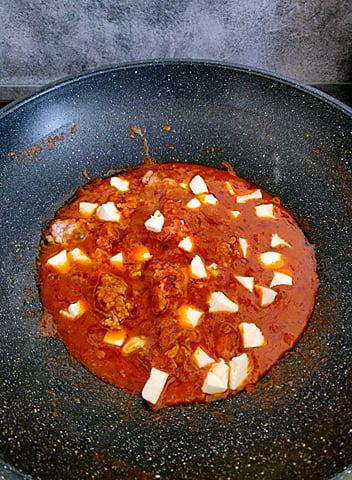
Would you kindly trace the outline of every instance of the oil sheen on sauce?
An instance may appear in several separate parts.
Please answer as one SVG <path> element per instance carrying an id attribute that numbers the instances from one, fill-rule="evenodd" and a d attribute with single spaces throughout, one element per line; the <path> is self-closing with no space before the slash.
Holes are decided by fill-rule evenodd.
<path id="1" fill-rule="evenodd" d="M 305 328 L 312 312 L 318 283 L 313 249 L 291 215 L 278 200 L 256 186 L 230 172 L 200 165 L 168 163 L 144 166 L 128 170 L 115 177 L 95 180 L 79 190 L 73 200 L 59 211 L 44 233 L 39 259 L 39 284 L 43 306 L 54 318 L 58 338 L 63 341 L 71 355 L 102 380 L 134 393 L 142 393 L 152 407 L 200 402 L 236 393 L 257 382 L 295 344 Z"/>

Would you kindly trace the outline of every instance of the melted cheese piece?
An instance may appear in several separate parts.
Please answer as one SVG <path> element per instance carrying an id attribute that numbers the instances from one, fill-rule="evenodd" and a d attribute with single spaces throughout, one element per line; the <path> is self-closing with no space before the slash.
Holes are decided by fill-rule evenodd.
<path id="1" fill-rule="evenodd" d="M 111 257 L 110 258 L 110 264 L 115 267 L 121 269 L 123 266 L 124 260 L 124 256 L 122 252 L 120 252 L 115 255 Z"/>
<path id="2" fill-rule="evenodd" d="M 290 248 L 291 246 L 290 244 L 283 239 L 276 233 L 275 232 L 272 236 L 271 241 L 271 246 L 272 248 L 279 247 L 286 247 Z"/>
<path id="3" fill-rule="evenodd" d="M 178 310 L 179 319 L 182 326 L 186 328 L 195 328 L 199 323 L 201 318 L 204 313 L 204 312 L 193 307 L 189 305 L 182 305 Z"/>
<path id="4" fill-rule="evenodd" d="M 242 195 L 238 195 L 236 198 L 236 202 L 239 203 L 245 203 L 251 200 L 261 199 L 262 197 L 262 195 L 261 190 L 258 189 L 248 194 Z"/>
<path id="5" fill-rule="evenodd" d="M 263 253 L 258 256 L 259 258 L 260 263 L 262 264 L 264 268 L 268 268 L 273 269 L 282 267 L 285 263 L 285 258 L 282 254 L 275 252 L 268 251 Z"/>
<path id="6" fill-rule="evenodd" d="M 197 347 L 192 356 L 192 359 L 196 365 L 200 368 L 202 368 L 212 364 L 216 361 L 206 353 L 201 347 Z"/>
<path id="7" fill-rule="evenodd" d="M 271 282 L 270 287 L 272 287 L 282 285 L 287 285 L 291 286 L 293 284 L 293 280 L 291 276 L 287 274 L 280 272 L 273 271 L 273 278 Z"/>
<path id="8" fill-rule="evenodd" d="M 254 277 L 240 276 L 235 276 L 236 280 L 243 286 L 248 290 L 251 292 L 253 292 L 254 286 Z"/>
<path id="9" fill-rule="evenodd" d="M 178 243 L 178 247 L 183 250 L 187 252 L 191 252 L 193 249 L 193 241 L 191 237 L 189 236 L 187 236 Z"/>
<path id="10" fill-rule="evenodd" d="M 240 212 L 236 210 L 232 210 L 231 213 L 231 214 L 234 218 L 238 218 L 240 216 Z"/>
<path id="11" fill-rule="evenodd" d="M 196 198 L 192 198 L 186 205 L 186 207 L 190 209 L 197 209 L 201 206 L 201 202 Z"/>
<path id="12" fill-rule="evenodd" d="M 98 203 L 82 202 L 80 202 L 79 205 L 79 211 L 80 215 L 84 217 L 88 217 L 92 216 L 95 212 L 99 205 Z"/>
<path id="13" fill-rule="evenodd" d="M 239 329 L 242 337 L 243 347 L 247 349 L 247 348 L 251 348 L 260 347 L 266 344 L 266 341 L 260 329 L 253 323 L 242 322 L 239 326 Z"/>
<path id="14" fill-rule="evenodd" d="M 218 202 L 217 198 L 212 194 L 202 194 L 197 198 L 204 204 L 212 205 L 216 205 Z"/>
<path id="15" fill-rule="evenodd" d="M 190 265 L 190 269 L 192 277 L 198 279 L 207 278 L 207 273 L 204 262 L 203 261 L 199 255 L 197 255 L 193 257 L 193 258 Z"/>
<path id="16" fill-rule="evenodd" d="M 129 181 L 123 178 L 124 177 L 117 176 L 119 177 L 111 177 L 110 181 L 110 185 L 116 188 L 118 191 L 125 192 L 129 190 Z"/>
<path id="17" fill-rule="evenodd" d="M 61 273 L 65 273 L 70 269 L 70 265 L 68 257 L 67 252 L 65 249 L 54 256 L 48 259 L 46 264 L 58 270 Z"/>
<path id="18" fill-rule="evenodd" d="M 142 398 L 150 403 L 155 405 L 158 401 L 166 384 L 168 377 L 168 373 L 158 369 L 152 368 L 148 379 L 143 388 L 142 393 Z"/>
<path id="19" fill-rule="evenodd" d="M 261 218 L 272 219 L 276 219 L 275 215 L 274 214 L 274 208 L 273 204 L 264 204 L 262 205 L 256 206 L 255 209 L 257 217 Z"/>
<path id="20" fill-rule="evenodd" d="M 90 258 L 80 249 L 79 248 L 75 248 L 69 252 L 69 256 L 73 262 L 75 262 L 81 264 L 91 264 L 92 262 Z"/>
<path id="21" fill-rule="evenodd" d="M 131 253 L 131 257 L 136 261 L 143 262 L 150 260 L 152 257 L 152 255 L 146 247 L 142 245 L 134 247 Z"/>
<path id="22" fill-rule="evenodd" d="M 239 308 L 238 304 L 233 301 L 226 296 L 223 292 L 217 291 L 211 294 L 209 301 L 209 313 L 221 312 L 225 312 L 234 313 L 238 312 Z"/>
<path id="23" fill-rule="evenodd" d="M 122 329 L 120 330 L 111 330 L 107 331 L 103 339 L 104 343 L 106 343 L 113 346 L 121 347 L 124 343 L 126 336 L 126 331 Z"/>
<path id="24" fill-rule="evenodd" d="M 194 195 L 198 195 L 204 193 L 208 193 L 208 189 L 206 184 L 204 180 L 200 175 L 195 175 L 197 176 L 193 177 L 189 185 L 189 186 L 191 190 Z"/>
<path id="25" fill-rule="evenodd" d="M 207 266 L 207 270 L 211 275 L 215 277 L 219 275 L 219 269 L 218 264 L 216 264 L 214 262 Z"/>
<path id="26" fill-rule="evenodd" d="M 129 354 L 133 353 L 144 348 L 146 343 L 146 341 L 145 337 L 141 336 L 134 336 L 136 337 L 131 337 L 125 344 L 122 349 L 122 353 L 126 355 Z"/>
<path id="27" fill-rule="evenodd" d="M 229 181 L 225 181 L 225 183 L 224 183 L 226 188 L 231 196 L 234 196 L 236 194 L 235 191 L 232 186 L 230 182 Z"/>
<path id="28" fill-rule="evenodd" d="M 241 252 L 243 258 L 247 258 L 248 256 L 248 241 L 244 238 L 239 237 L 238 242 L 239 240 L 239 245 Z"/>
<path id="29" fill-rule="evenodd" d="M 224 393 L 228 389 L 229 373 L 229 366 L 223 361 L 225 360 L 221 360 L 213 364 L 211 368 L 206 377 L 202 386 L 202 391 L 207 394 L 217 394 Z"/>
<path id="30" fill-rule="evenodd" d="M 114 203 L 115 202 L 108 202 L 104 204 L 103 204 L 97 208 L 96 214 L 99 219 L 104 221 L 119 222 L 121 217 L 121 216 L 116 207 Z"/>
<path id="31" fill-rule="evenodd" d="M 230 372 L 229 377 L 229 387 L 232 391 L 236 391 L 242 387 L 243 387 L 245 382 L 248 377 L 249 373 L 249 359 L 247 354 L 244 353 L 238 356 L 233 357 L 229 363 Z"/>
<path id="32" fill-rule="evenodd" d="M 70 319 L 76 319 L 80 317 L 85 313 L 87 309 L 87 305 L 86 304 L 83 300 L 80 300 L 75 303 L 69 305 L 67 309 L 61 309 L 59 313 L 63 316 Z"/>
<path id="33" fill-rule="evenodd" d="M 144 224 L 147 230 L 156 233 L 160 233 L 162 230 L 164 224 L 165 218 L 163 214 L 158 210 L 156 210 L 151 216 L 148 220 L 146 220 Z"/>
<path id="34" fill-rule="evenodd" d="M 179 185 L 180 187 L 186 190 L 187 188 L 188 190 L 188 184 L 185 182 L 180 182 Z"/>
<path id="35" fill-rule="evenodd" d="M 276 292 L 270 288 L 264 287 L 265 286 L 256 285 L 256 289 L 259 295 L 260 299 L 260 304 L 262 307 L 267 306 L 274 302 L 276 295 L 277 297 L 277 292 Z"/>

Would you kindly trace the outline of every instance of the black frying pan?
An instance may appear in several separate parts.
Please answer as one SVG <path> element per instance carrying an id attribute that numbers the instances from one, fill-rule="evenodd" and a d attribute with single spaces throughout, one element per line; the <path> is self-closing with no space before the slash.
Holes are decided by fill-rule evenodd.
<path id="1" fill-rule="evenodd" d="M 351 191 L 352 111 L 329 97 L 285 79 L 247 68 L 192 61 L 163 61 L 113 67 L 63 82 L 4 110 L 0 116 L 1 200 L 0 367 L 0 452 L 4 460 L 37 479 L 197 478 L 206 479 L 327 479 L 352 462 L 351 425 L 352 322 L 351 279 Z M 250 394 L 244 393 L 224 401 L 152 411 L 145 407 L 138 396 L 132 396 L 100 381 L 70 358 L 61 342 L 40 336 L 37 329 L 41 308 L 35 284 L 35 258 L 43 225 L 86 179 L 80 173 L 86 168 L 91 176 L 106 174 L 111 169 L 136 165 L 143 160 L 142 142 L 128 138 L 129 128 L 136 123 L 146 128 L 152 154 L 156 159 L 198 162 L 218 166 L 225 158 L 242 175 L 281 197 L 294 214 L 316 249 L 321 284 L 314 315 L 308 329 L 299 343 Z M 167 133 L 161 128 L 166 122 L 172 124 L 173 132 Z"/>

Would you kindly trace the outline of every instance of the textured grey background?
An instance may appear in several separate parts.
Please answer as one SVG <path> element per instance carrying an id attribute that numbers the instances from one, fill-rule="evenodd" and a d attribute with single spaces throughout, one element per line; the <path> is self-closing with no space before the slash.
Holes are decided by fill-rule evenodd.
<path id="1" fill-rule="evenodd" d="M 41 85 L 67 75 L 77 74 L 88 69 L 108 64 L 139 59 L 173 57 L 203 58 L 240 63 L 263 68 L 310 83 L 319 82 L 346 82 L 352 80 L 352 0 L 139 0 L 86 0 L 0 0 L 0 87 Z"/>

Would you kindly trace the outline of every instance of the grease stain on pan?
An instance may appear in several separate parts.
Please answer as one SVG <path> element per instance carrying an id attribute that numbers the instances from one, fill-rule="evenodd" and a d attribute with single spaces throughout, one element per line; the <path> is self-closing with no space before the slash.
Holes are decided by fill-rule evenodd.
<path id="1" fill-rule="evenodd" d="M 61 126 L 59 134 L 54 132 L 39 143 L 35 143 L 29 146 L 24 147 L 21 151 L 12 151 L 8 153 L 8 158 L 19 160 L 23 165 L 27 165 L 29 163 L 33 163 L 37 161 L 39 156 L 44 150 L 51 151 L 53 150 L 58 142 L 62 142 L 69 137 L 77 133 L 80 128 L 80 124 L 74 123 L 62 128 Z"/>

